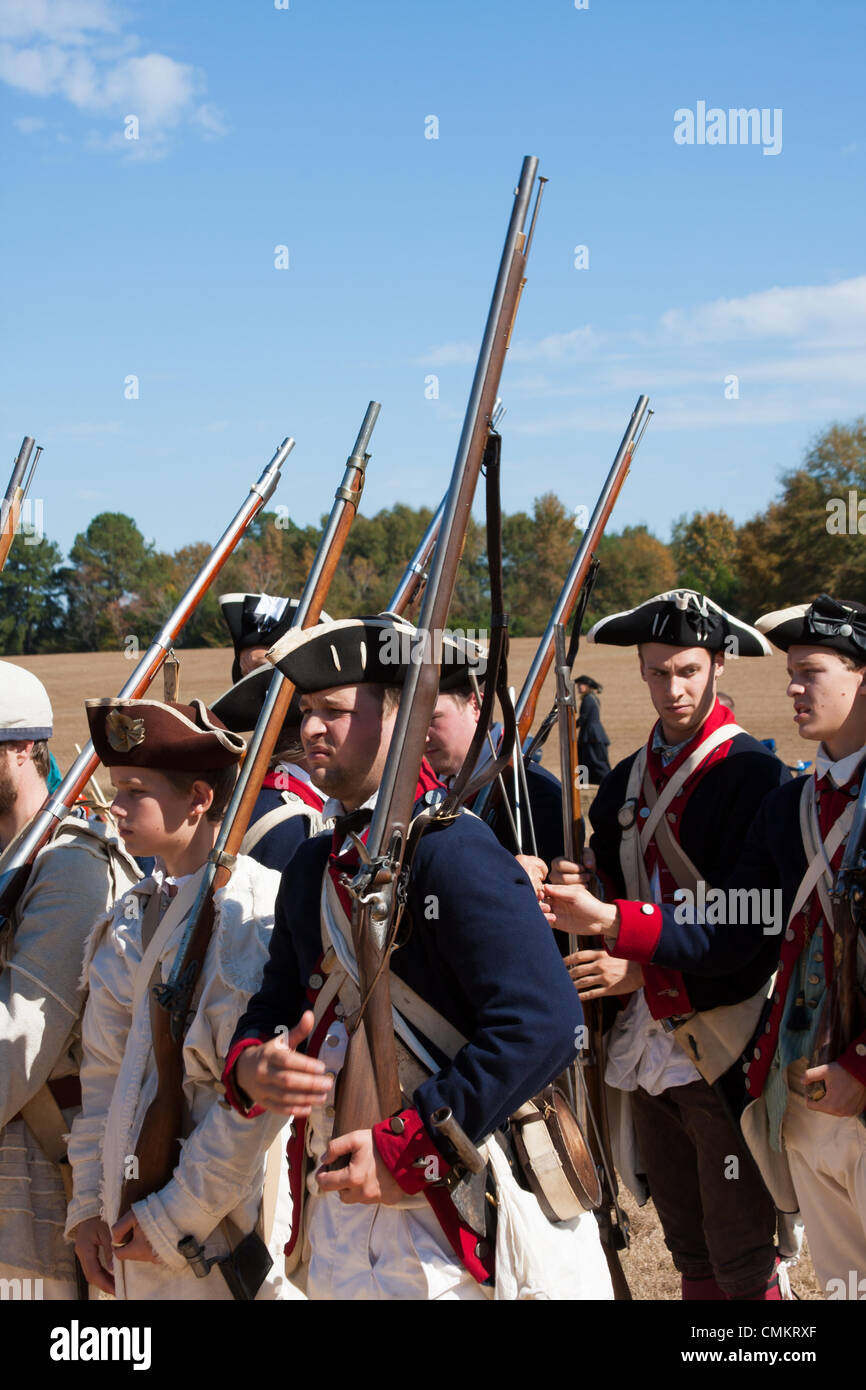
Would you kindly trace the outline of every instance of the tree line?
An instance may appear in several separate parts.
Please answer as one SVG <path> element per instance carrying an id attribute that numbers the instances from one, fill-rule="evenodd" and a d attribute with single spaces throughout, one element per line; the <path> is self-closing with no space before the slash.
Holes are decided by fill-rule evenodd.
<path id="1" fill-rule="evenodd" d="M 627 609 L 650 595 L 682 584 L 700 590 L 748 621 L 764 611 L 809 599 L 823 588 L 842 598 L 861 598 L 866 583 L 866 416 L 849 426 L 833 425 L 814 441 L 800 466 L 781 474 L 778 493 L 763 512 L 738 527 L 726 512 L 700 512 L 677 518 L 667 544 L 641 524 L 606 533 L 599 546 L 600 571 L 587 616 L 587 626 L 602 614 Z M 120 649 L 133 637 L 146 647 L 210 553 L 210 545 L 199 541 L 168 555 L 146 540 L 131 516 L 103 511 L 76 538 L 65 561 L 57 544 L 44 537 L 34 545 L 17 536 L 0 579 L 0 647 L 5 655 Z M 573 515 L 559 498 L 550 492 L 536 499 L 531 511 L 503 516 L 503 567 L 507 610 L 513 635 L 538 635 L 545 626 L 580 537 Z M 227 646 L 228 636 L 219 611 L 218 593 L 236 591 L 299 595 L 321 535 L 316 526 L 299 527 L 280 513 L 261 513 L 182 632 L 180 646 Z M 326 605 L 332 614 L 375 613 L 385 607 L 433 514 L 400 503 L 354 522 Z M 489 624 L 489 591 L 484 528 L 472 520 L 464 547 L 452 620 L 454 627 L 485 629 Z"/>

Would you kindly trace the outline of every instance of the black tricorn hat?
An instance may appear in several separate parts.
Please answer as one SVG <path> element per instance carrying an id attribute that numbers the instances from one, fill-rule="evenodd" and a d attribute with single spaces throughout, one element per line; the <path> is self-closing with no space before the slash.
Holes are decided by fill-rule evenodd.
<path id="1" fill-rule="evenodd" d="M 326 622 L 309 629 L 292 628 L 267 654 L 267 659 L 292 681 L 300 693 L 311 693 L 329 688 L 361 684 L 402 685 L 411 666 L 431 656 L 449 674 L 466 669 L 468 660 L 479 661 L 475 645 L 458 639 L 449 631 L 427 638 L 411 624 L 390 614 Z"/>
<path id="2" fill-rule="evenodd" d="M 587 640 L 594 643 L 627 646 L 655 642 L 679 648 L 702 647 L 712 653 L 720 652 L 741 656 L 762 656 L 771 654 L 771 648 L 759 631 L 735 618 L 710 599 L 694 590 L 682 588 L 656 595 L 634 608 L 599 620 L 587 635 Z"/>
<path id="3" fill-rule="evenodd" d="M 229 630 L 235 654 L 232 670 L 232 679 L 234 683 L 242 679 L 239 660 L 241 651 L 254 646 L 270 647 L 289 629 L 299 600 L 258 593 L 229 593 L 220 596 L 219 600 L 223 618 Z"/>
<path id="4" fill-rule="evenodd" d="M 237 733 L 243 733 L 254 729 L 264 704 L 274 673 L 273 667 L 267 663 L 250 672 L 239 680 L 213 702 L 211 706 L 212 713 L 224 723 L 227 728 Z M 283 727 L 283 731 L 298 730 L 301 718 L 299 693 L 295 689 Z"/>
<path id="5" fill-rule="evenodd" d="M 487 674 L 488 656 L 488 649 L 477 642 L 458 633 L 449 633 L 442 644 L 442 657 L 439 686 L 440 693 L 472 693 L 473 688 L 469 673 L 473 674 L 482 688 Z"/>
<path id="6" fill-rule="evenodd" d="M 225 728 L 221 721 L 215 718 L 199 698 L 188 704 L 112 698 L 86 700 L 86 712 L 94 748 L 104 765 L 108 767 L 120 765 L 193 772 L 214 770 L 236 764 L 246 749 L 245 739 Z"/>
<path id="7" fill-rule="evenodd" d="M 854 600 L 837 600 L 822 592 L 811 604 L 801 604 L 764 615 L 757 620 L 756 626 L 777 647 L 785 651 L 795 644 L 826 648 L 851 658 L 859 664 L 866 664 L 866 606 Z"/>

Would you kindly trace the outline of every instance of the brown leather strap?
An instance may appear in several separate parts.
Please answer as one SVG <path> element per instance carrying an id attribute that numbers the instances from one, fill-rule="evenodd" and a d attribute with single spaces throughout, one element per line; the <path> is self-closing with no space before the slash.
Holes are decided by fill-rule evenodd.
<path id="1" fill-rule="evenodd" d="M 47 1084 L 58 1106 L 61 1110 L 81 1105 L 81 1088 L 79 1075 L 71 1075 L 57 1079 L 49 1080 Z M 11 1117 L 11 1122 L 17 1121 L 23 1118 L 21 1110 Z"/>

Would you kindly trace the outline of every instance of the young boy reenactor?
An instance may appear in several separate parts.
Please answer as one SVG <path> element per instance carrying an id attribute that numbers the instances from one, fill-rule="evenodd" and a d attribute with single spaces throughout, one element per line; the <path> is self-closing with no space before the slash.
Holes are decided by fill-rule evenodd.
<path id="1" fill-rule="evenodd" d="M 235 779 L 245 741 L 218 723 L 198 699 L 190 705 L 107 699 L 86 702 L 92 739 L 116 790 L 112 809 L 127 848 L 136 855 L 156 855 L 157 869 L 118 902 L 107 930 L 93 936 L 88 953 L 90 995 L 83 1026 L 82 1110 L 69 1141 L 75 1188 L 66 1226 L 92 1285 L 126 1299 L 230 1299 L 235 1295 L 217 1267 L 200 1278 L 178 1246 L 189 1236 L 206 1257 L 223 1256 L 257 1230 L 276 1260 L 257 1297 L 291 1297 L 283 1278 L 281 1252 L 289 1230 L 280 1201 L 272 1224 L 270 1213 L 275 1168 L 265 1181 L 269 1198 L 262 1207 L 264 1157 L 286 1120 L 267 1116 L 250 1125 L 219 1103 L 221 1064 L 235 1026 L 259 980 L 267 954 L 278 875 L 239 855 L 227 886 L 216 895 L 214 929 L 196 989 L 183 1049 L 183 1090 L 187 1120 L 179 1160 L 169 1183 L 126 1208 L 124 1180 L 136 1177 L 136 1145 L 157 1084 L 152 1035 L 153 985 L 167 980 Z M 276 1189 L 278 1198 L 287 1191 L 282 1171 Z"/>

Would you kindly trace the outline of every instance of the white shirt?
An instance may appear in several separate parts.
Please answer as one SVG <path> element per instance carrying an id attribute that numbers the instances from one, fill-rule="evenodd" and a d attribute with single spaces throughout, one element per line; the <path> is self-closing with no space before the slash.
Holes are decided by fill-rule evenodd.
<path id="1" fill-rule="evenodd" d="M 644 989 L 633 993 L 626 1008 L 617 1015 L 609 1035 L 605 1078 L 608 1084 L 627 1092 L 641 1087 L 651 1095 L 657 1095 L 674 1086 L 686 1085 L 700 1078 L 700 1074 L 684 1053 L 672 1034 L 665 1030 L 661 1021 L 653 1018 L 646 1003 Z M 662 903 L 657 866 L 651 880 L 653 902 Z"/>
<path id="2" fill-rule="evenodd" d="M 818 780 L 825 775 L 829 776 L 837 788 L 844 786 L 851 780 L 866 752 L 862 747 L 851 754 L 835 762 L 830 759 L 822 742 L 817 751 L 815 762 L 815 775 Z"/>

